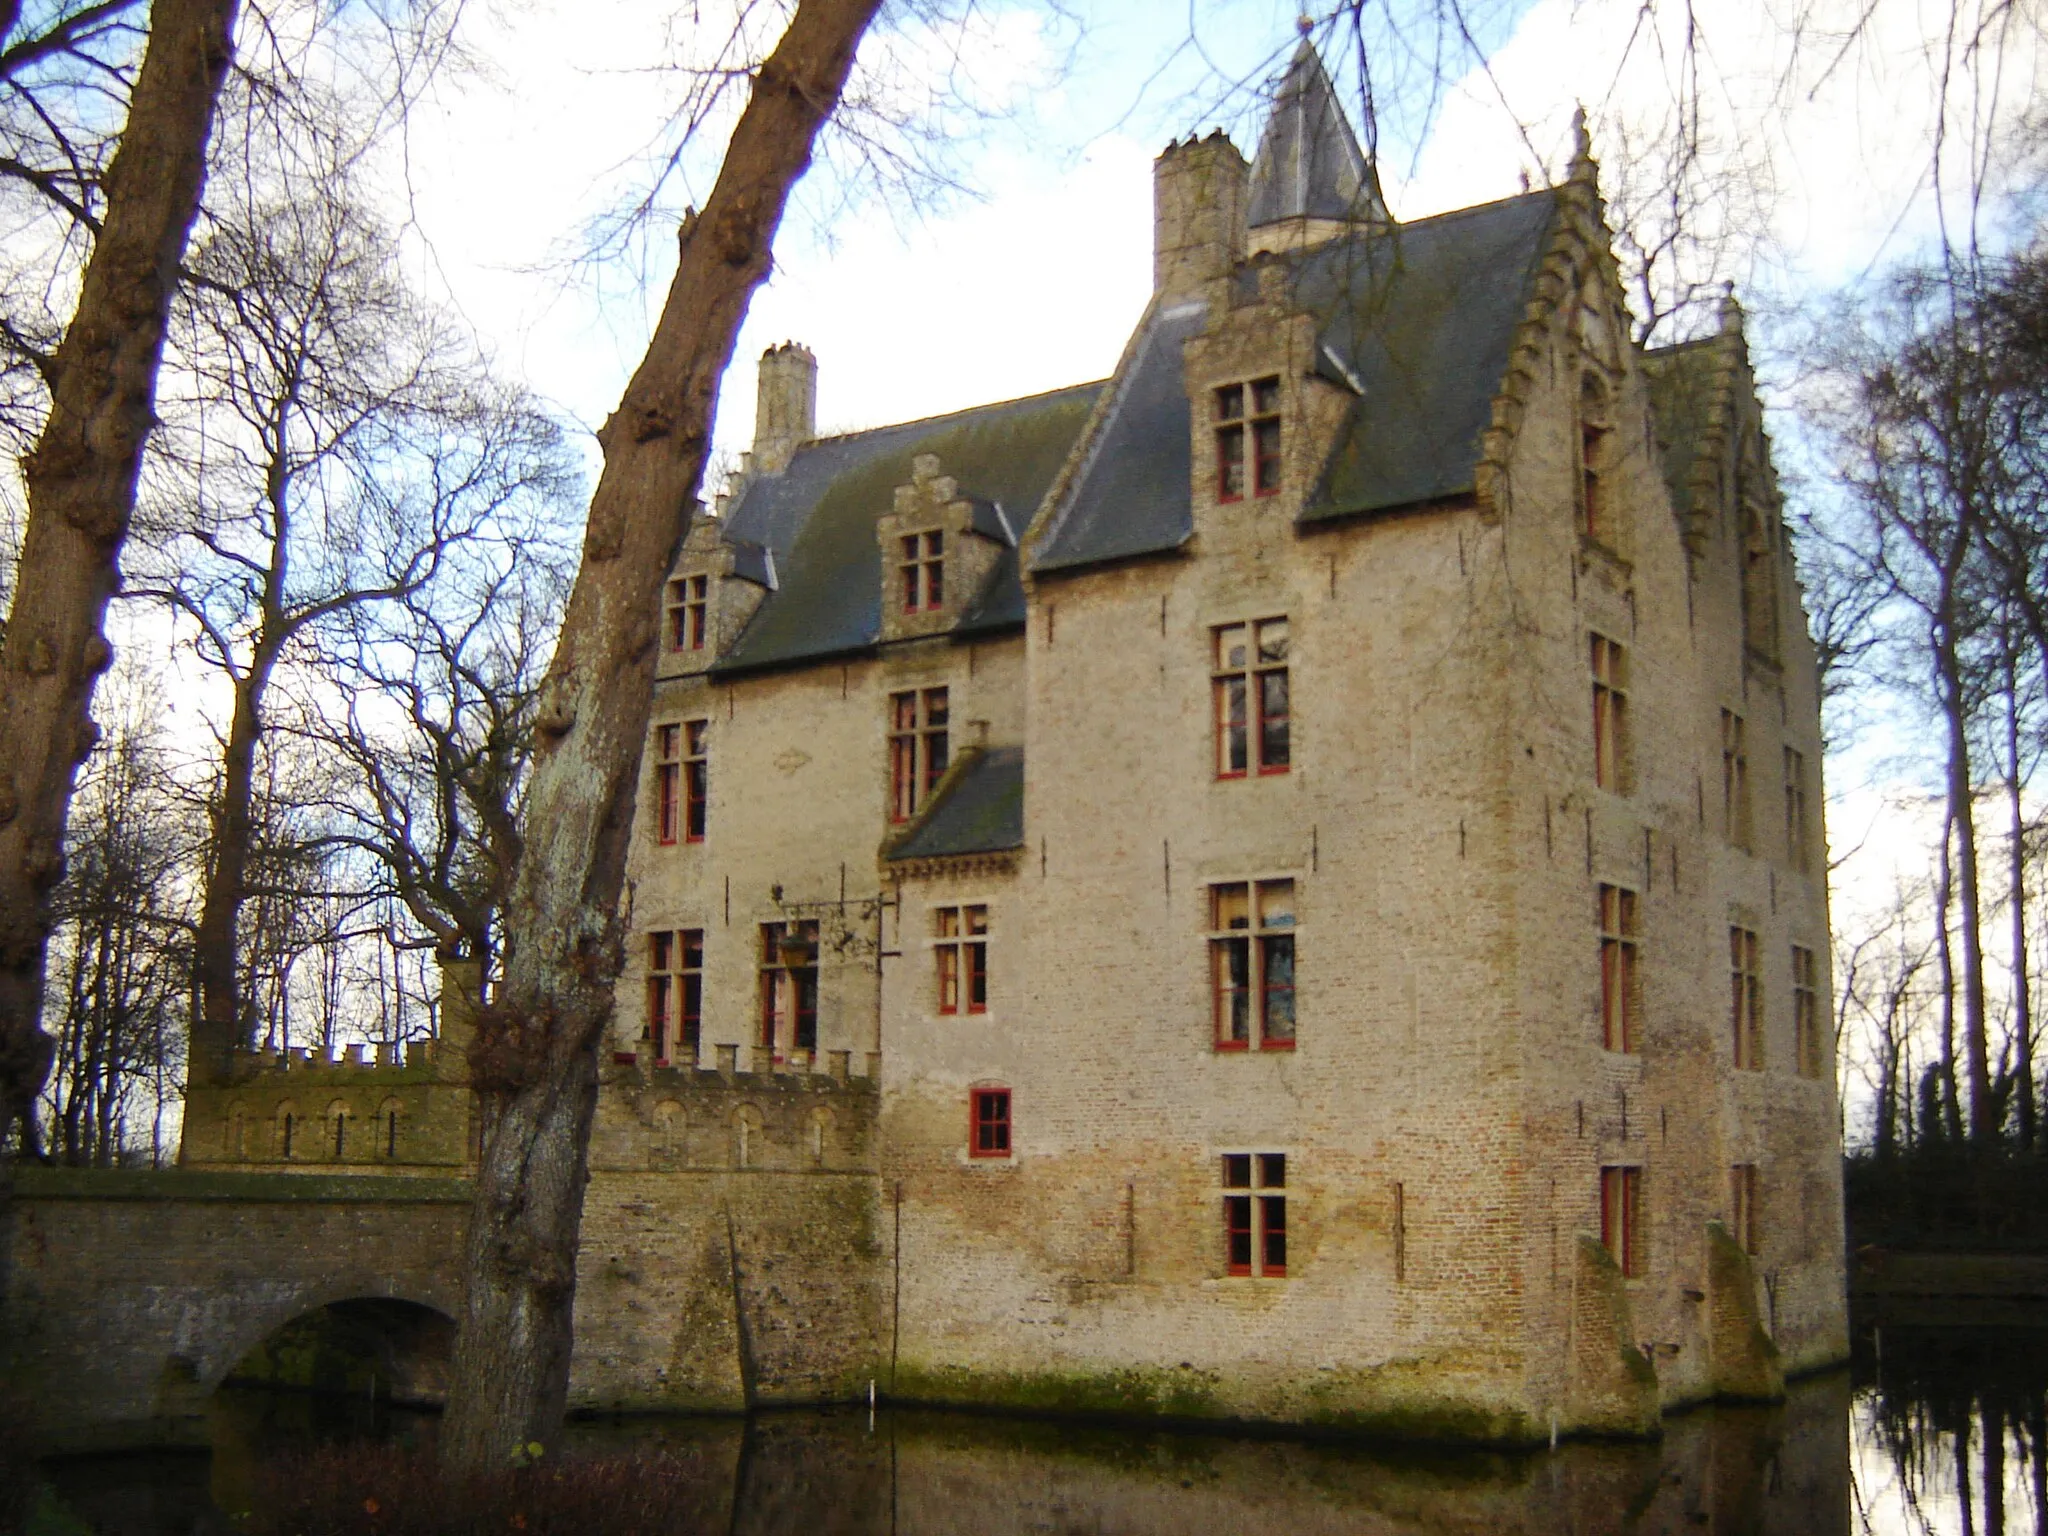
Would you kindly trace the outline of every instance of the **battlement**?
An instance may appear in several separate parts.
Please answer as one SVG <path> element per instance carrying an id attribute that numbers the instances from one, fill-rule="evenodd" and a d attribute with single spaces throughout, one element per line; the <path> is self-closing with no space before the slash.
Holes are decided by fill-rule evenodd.
<path id="1" fill-rule="evenodd" d="M 216 1079 L 217 1086 L 232 1087 L 261 1082 L 276 1074 L 301 1074 L 340 1084 L 348 1080 L 392 1079 L 465 1082 L 468 1068 L 462 1051 L 445 1039 L 426 1039 L 397 1044 L 349 1045 L 340 1057 L 327 1057 L 303 1046 L 282 1051 L 268 1048 L 232 1052 L 225 1071 Z"/>

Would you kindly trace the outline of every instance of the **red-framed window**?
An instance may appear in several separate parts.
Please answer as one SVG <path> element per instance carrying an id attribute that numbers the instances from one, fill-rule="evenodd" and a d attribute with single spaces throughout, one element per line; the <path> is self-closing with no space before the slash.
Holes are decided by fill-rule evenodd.
<path id="1" fill-rule="evenodd" d="M 1750 845 L 1750 804 L 1746 747 L 1746 721 L 1739 715 L 1725 708 L 1720 711 L 1721 721 L 1725 834 L 1728 842 L 1746 850 Z"/>
<path id="2" fill-rule="evenodd" d="M 1209 887 L 1210 915 L 1209 941 L 1215 1045 L 1218 1050 L 1294 1049 L 1296 1034 L 1295 949 L 1295 887 L 1291 879 L 1216 884 Z"/>
<path id="3" fill-rule="evenodd" d="M 976 1014 L 988 1011 L 988 910 L 985 904 L 962 905 L 934 908 L 936 987 L 938 1011 L 941 1015 Z"/>
<path id="4" fill-rule="evenodd" d="M 1212 683 L 1214 703 L 1215 771 L 1218 778 L 1240 778 L 1254 770 L 1261 775 L 1288 773 L 1291 763 L 1291 722 L 1288 665 L 1290 645 L 1288 620 L 1281 617 L 1216 627 L 1213 632 Z"/>
<path id="5" fill-rule="evenodd" d="M 1638 918 L 1636 893 L 1624 887 L 1602 884 L 1598 886 L 1597 909 L 1600 937 L 1600 985 L 1603 1044 L 1607 1050 L 1634 1054 L 1639 1048 L 1637 1008 L 1638 990 Z"/>
<path id="6" fill-rule="evenodd" d="M 930 531 L 903 536 L 900 541 L 899 575 L 901 584 L 902 609 L 905 613 L 936 612 L 943 608 L 944 531 Z"/>
<path id="7" fill-rule="evenodd" d="M 1606 390 L 1598 380 L 1589 376 L 1582 382 L 1579 429 L 1580 512 L 1582 532 L 1587 538 L 1610 547 L 1615 543 L 1612 510 L 1607 503 L 1606 462 L 1610 432 L 1606 403 Z"/>
<path id="8" fill-rule="evenodd" d="M 1732 1165 L 1730 1172 L 1730 1233 L 1746 1254 L 1754 1256 L 1760 1252 L 1759 1199 L 1759 1171 L 1755 1164 Z"/>
<path id="9" fill-rule="evenodd" d="M 787 1060 L 794 1051 L 815 1054 L 817 1047 L 817 1025 L 819 921 L 801 920 L 760 925 L 759 999 L 760 1003 L 760 1043 L 776 1062 Z"/>
<path id="10" fill-rule="evenodd" d="M 1763 990 L 1758 936 L 1750 930 L 1732 925 L 1729 930 L 1731 1006 L 1731 1040 L 1734 1065 L 1742 1070 L 1761 1070 L 1764 1064 L 1763 1013 Z"/>
<path id="11" fill-rule="evenodd" d="M 949 761 L 949 705 L 947 688 L 938 687 L 892 693 L 890 704 L 891 821 L 906 822 L 914 816 L 945 771 Z"/>
<path id="12" fill-rule="evenodd" d="M 682 728 L 676 723 L 655 726 L 655 768 L 657 837 L 661 845 L 672 845 L 678 841 L 680 818 L 681 748 Z"/>
<path id="13" fill-rule="evenodd" d="M 685 722 L 684 728 L 682 765 L 684 797 L 683 814 L 684 834 L 687 841 L 700 842 L 705 839 L 708 810 L 708 720 Z"/>
<path id="14" fill-rule="evenodd" d="M 969 1154 L 976 1158 L 1009 1158 L 1012 1154 L 1012 1118 L 1011 1091 L 1007 1088 L 975 1088 L 970 1095 Z"/>
<path id="15" fill-rule="evenodd" d="M 649 1044 L 656 1066 L 668 1066 L 672 1059 L 693 1067 L 697 1060 L 701 1031 L 704 930 L 696 929 L 652 932 L 649 936 L 647 1019 L 643 1037 Z"/>
<path id="16" fill-rule="evenodd" d="M 1279 376 L 1271 376 L 1250 382 L 1223 386 L 1214 391 L 1218 500 L 1226 502 L 1240 501 L 1248 492 L 1257 498 L 1277 494 L 1282 480 L 1281 392 Z"/>
<path id="17" fill-rule="evenodd" d="M 1642 1199 L 1642 1169 L 1634 1166 L 1607 1166 L 1600 1170 L 1601 1241 L 1627 1278 L 1640 1278 L 1646 1271 Z"/>
<path id="18" fill-rule="evenodd" d="M 1627 659 L 1623 646 L 1596 633 L 1590 636 L 1595 783 L 1599 787 L 1616 793 L 1623 792 L 1626 767 L 1626 707 Z"/>
<path id="19" fill-rule="evenodd" d="M 1235 1276 L 1285 1277 L 1287 1270 L 1286 1154 L 1274 1152 L 1221 1154 L 1225 1273 Z"/>
<path id="20" fill-rule="evenodd" d="M 673 580 L 668 584 L 666 636 L 667 648 L 672 651 L 693 651 L 705 649 L 708 637 L 708 575 L 694 575 Z"/>
<path id="21" fill-rule="evenodd" d="M 1794 945 L 1791 949 L 1791 961 L 1796 1069 L 1801 1076 L 1816 1078 L 1822 1075 L 1822 1069 L 1817 957 L 1812 949 Z"/>

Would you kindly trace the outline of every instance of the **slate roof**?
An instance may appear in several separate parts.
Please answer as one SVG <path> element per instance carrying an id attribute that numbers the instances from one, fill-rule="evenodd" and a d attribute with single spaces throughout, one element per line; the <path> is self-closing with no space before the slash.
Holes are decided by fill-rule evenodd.
<path id="1" fill-rule="evenodd" d="M 1252 227 L 1299 218 L 1385 222 L 1388 216 L 1376 177 L 1359 146 L 1315 47 L 1304 37 L 1280 85 L 1263 132 L 1250 176 L 1247 224 Z"/>
<path id="2" fill-rule="evenodd" d="M 1320 317 L 1316 371 L 1357 397 L 1301 518 L 1305 523 L 1405 507 L 1474 491 L 1483 434 L 1491 424 L 1493 399 L 1505 381 L 1510 351 L 1557 218 L 1558 192 L 1545 191 L 1359 234 L 1246 264 L 1237 277 L 1242 300 L 1254 298 L 1260 270 L 1270 261 L 1284 264 L 1292 300 Z M 1206 322 L 1203 304 L 1194 301 L 1153 314 L 1146 322 L 1087 457 L 1052 511 L 1034 554 L 1033 571 L 1047 572 L 1178 550 L 1192 534 L 1190 413 L 1182 368 L 1182 347 Z"/>
<path id="3" fill-rule="evenodd" d="M 775 586 L 714 673 L 727 674 L 821 659 L 868 649 L 879 640 L 882 572 L 875 522 L 893 508 L 893 489 L 910 482 L 912 458 L 922 452 L 938 455 L 942 473 L 956 478 L 963 496 L 977 500 L 971 524 L 1013 545 L 1067 457 L 1103 385 L 1091 383 L 939 417 L 813 441 L 798 448 L 782 474 L 753 476 L 723 519 L 726 541 L 761 546 Z M 982 591 L 971 600 L 954 634 L 985 633 L 1023 624 L 1024 606 L 1015 550 L 1005 548 Z"/>
<path id="4" fill-rule="evenodd" d="M 1024 837 L 1024 755 L 1022 747 L 990 747 L 968 762 L 907 838 L 888 853 L 891 861 L 996 852 L 1021 847 Z"/>

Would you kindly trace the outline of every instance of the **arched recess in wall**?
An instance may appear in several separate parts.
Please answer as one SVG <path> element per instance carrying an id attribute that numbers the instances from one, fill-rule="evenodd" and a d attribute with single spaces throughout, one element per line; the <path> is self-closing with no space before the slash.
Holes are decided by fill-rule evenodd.
<path id="1" fill-rule="evenodd" d="M 248 1136 L 248 1110 L 244 1104 L 236 1102 L 230 1106 L 226 1119 L 223 1151 L 226 1158 L 231 1161 L 245 1161 L 249 1155 Z"/>
<path id="2" fill-rule="evenodd" d="M 742 1105 L 733 1110 L 731 1118 L 731 1144 L 732 1166 L 737 1169 L 746 1169 L 758 1166 L 763 1148 L 763 1119 L 759 1110 L 752 1105 Z"/>
<path id="3" fill-rule="evenodd" d="M 295 1101 L 287 1099 L 279 1104 L 274 1114 L 272 1151 L 275 1158 L 282 1161 L 289 1161 L 304 1154 L 304 1147 L 300 1145 L 302 1126 Z"/>
<path id="4" fill-rule="evenodd" d="M 830 1107 L 820 1106 L 813 1109 L 809 1117 L 808 1139 L 807 1147 L 813 1167 L 824 1168 L 830 1164 L 835 1125 L 835 1118 Z"/>
<path id="5" fill-rule="evenodd" d="M 653 1110 L 649 1160 L 658 1166 L 668 1166 L 679 1160 L 682 1154 L 686 1123 L 683 1108 L 679 1102 L 671 1099 L 659 1102 Z"/>
<path id="6" fill-rule="evenodd" d="M 348 1141 L 349 1123 L 352 1117 L 350 1107 L 346 1100 L 337 1098 L 328 1105 L 324 1118 L 325 1142 L 322 1153 L 336 1161 L 343 1161 L 348 1153 Z"/>
<path id="7" fill-rule="evenodd" d="M 379 1108 L 373 1132 L 376 1139 L 376 1153 L 386 1160 L 395 1161 L 399 1157 L 400 1102 L 395 1097 L 387 1098 Z"/>
<path id="8" fill-rule="evenodd" d="M 1593 542 L 1613 552 L 1622 553 L 1622 537 L 1612 460 L 1615 436 L 1611 411 L 1611 392 L 1603 375 L 1589 367 L 1582 373 L 1577 407 L 1578 425 L 1578 506 L 1581 532 Z"/>

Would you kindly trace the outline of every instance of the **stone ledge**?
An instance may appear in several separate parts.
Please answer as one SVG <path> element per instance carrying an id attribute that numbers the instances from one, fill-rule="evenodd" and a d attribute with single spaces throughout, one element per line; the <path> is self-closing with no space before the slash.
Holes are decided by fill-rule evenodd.
<path id="1" fill-rule="evenodd" d="M 105 1169 L 23 1166 L 13 1169 L 13 1193 L 17 1199 L 141 1201 L 235 1201 L 253 1203 L 295 1203 L 470 1204 L 474 1189 L 467 1179 L 369 1174 L 307 1173 L 200 1172 L 187 1170 Z"/>

